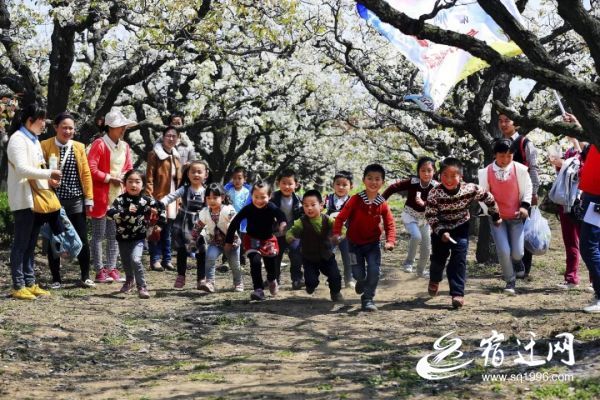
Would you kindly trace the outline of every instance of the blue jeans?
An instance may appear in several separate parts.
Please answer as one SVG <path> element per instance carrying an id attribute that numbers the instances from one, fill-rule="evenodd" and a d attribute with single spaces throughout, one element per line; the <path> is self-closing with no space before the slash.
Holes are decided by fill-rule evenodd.
<path id="1" fill-rule="evenodd" d="M 593 287 L 595 292 L 596 298 L 600 299 L 600 227 L 587 223 L 583 221 L 581 226 L 580 235 L 580 249 L 581 255 L 590 273 L 592 280 Z M 594 196 L 584 193 L 582 198 L 583 202 L 583 208 L 586 212 L 591 201 L 600 205 L 600 196 Z"/>
<path id="2" fill-rule="evenodd" d="M 468 237 L 461 237 L 450 231 L 451 237 L 458 243 L 443 242 L 438 234 L 432 234 L 432 248 L 430 272 L 430 280 L 437 283 L 441 282 L 443 275 L 444 268 L 446 268 L 450 289 L 450 296 L 464 296 L 464 290 L 466 279 L 466 260 L 468 248 Z"/>
<path id="3" fill-rule="evenodd" d="M 118 242 L 119 250 L 127 281 L 132 281 L 135 277 L 137 288 L 146 287 L 146 284 L 144 270 L 142 262 L 142 256 L 144 248 L 144 240 L 137 240 L 133 241 L 124 241 Z"/>
<path id="4" fill-rule="evenodd" d="M 10 263 L 13 288 L 17 290 L 25 286 L 30 286 L 35 284 L 35 279 L 33 261 L 34 251 L 40 228 L 40 226 L 35 220 L 35 213 L 30 209 L 21 209 L 13 212 L 14 222 L 14 233 L 13 242 L 11 248 Z"/>
<path id="5" fill-rule="evenodd" d="M 491 231 L 496 247 L 498 258 L 503 271 L 503 275 L 505 282 L 514 282 L 516 278 L 515 264 L 520 264 L 524 254 L 524 225 L 522 219 L 512 220 L 503 220 L 499 226 L 495 226 L 490 218 Z"/>
<path id="6" fill-rule="evenodd" d="M 352 277 L 352 266 L 348 240 L 345 239 L 340 242 L 338 246 L 343 266 L 343 273 L 344 283 L 347 284 L 351 282 L 353 278 Z"/>
<path id="7" fill-rule="evenodd" d="M 358 284 L 363 283 L 364 291 L 361 297 L 361 301 L 371 300 L 374 298 L 380 274 L 381 256 L 380 242 L 377 242 L 359 245 L 349 242 L 349 248 L 352 260 L 352 275 Z"/>
<path id="8" fill-rule="evenodd" d="M 224 253 L 223 247 L 209 244 L 206 253 L 206 280 L 213 282 L 215 281 L 215 269 L 217 260 L 220 255 Z M 233 282 L 235 286 L 242 282 L 242 273 L 241 273 L 239 257 L 240 251 L 240 246 L 232 248 L 230 252 L 225 253 L 230 268 L 231 268 L 233 275 Z"/>
<path id="9" fill-rule="evenodd" d="M 405 223 L 405 227 L 410 236 L 407 256 L 404 264 L 412 266 L 416 256 L 417 248 L 420 247 L 419 261 L 417 267 L 417 272 L 422 273 L 429 260 L 431 252 L 431 237 L 429 224 L 424 224 L 419 226 L 415 221 L 410 223 Z"/>
<path id="10" fill-rule="evenodd" d="M 162 264 L 163 266 L 171 262 L 172 257 L 171 254 L 171 231 L 174 220 L 169 218 L 166 225 L 162 229 L 160 235 L 160 240 L 157 242 L 148 242 L 150 256 L 150 260 L 151 264 L 162 259 Z"/>

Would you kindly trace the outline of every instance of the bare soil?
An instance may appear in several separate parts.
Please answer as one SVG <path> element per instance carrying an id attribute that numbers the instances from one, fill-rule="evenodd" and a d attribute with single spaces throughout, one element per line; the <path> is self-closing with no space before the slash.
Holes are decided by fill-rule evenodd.
<path id="1" fill-rule="evenodd" d="M 195 289 L 195 271 L 189 271 L 185 290 L 173 290 L 175 272 L 147 272 L 151 298 L 143 301 L 136 296 L 119 294 L 117 282 L 88 289 L 76 288 L 78 269 L 76 263 L 64 266 L 66 288 L 53 291 L 51 297 L 28 302 L 3 297 L 0 301 L 0 399 L 188 399 L 192 398 L 255 399 L 471 398 L 475 399 L 556 398 L 600 398 L 600 315 L 583 314 L 580 309 L 591 301 L 591 294 L 582 290 L 564 292 L 554 288 L 564 274 L 564 251 L 556 219 L 550 217 L 554 232 L 553 247 L 547 255 L 535 257 L 531 281 L 518 281 L 518 296 L 505 296 L 498 266 L 469 265 L 465 308 L 451 310 L 447 281 L 441 284 L 441 295 L 431 299 L 427 294 L 427 281 L 402 271 L 400 266 L 405 256 L 407 235 L 402 236 L 397 250 L 384 256 L 382 276 L 376 299 L 378 313 L 361 313 L 359 296 L 351 289 L 344 289 L 345 304 L 332 304 L 324 281 L 313 295 L 289 290 L 289 271 L 283 270 L 284 286 L 277 297 L 258 303 L 249 301 L 249 292 L 232 293 L 230 274 L 217 275 L 218 293 L 205 296 Z M 462 340 L 463 360 L 476 360 L 455 377 L 438 381 L 425 380 L 416 373 L 417 360 L 433 351 L 434 340 L 451 331 Z M 529 368 L 514 364 L 520 338 L 522 354 L 530 332 L 536 333 L 536 354 L 544 355 L 557 333 L 568 332 L 575 335 L 575 365 L 569 368 L 558 360 L 567 356 L 558 354 L 543 366 Z M 505 361 L 501 367 L 484 366 L 480 341 L 491 336 L 493 330 L 504 334 Z M 535 381 L 485 382 L 481 374 L 539 373 Z M 5 294 L 11 289 L 6 245 L 0 262 L 0 286 Z M 50 275 L 42 255 L 37 258 L 41 285 L 49 284 Z M 570 373 L 573 382 L 550 382 L 563 376 Z M 587 280 L 587 270 L 582 262 L 582 282 Z M 246 288 L 251 288 L 250 276 L 245 272 Z M 472 241 L 469 260 L 473 260 L 475 245 Z"/>

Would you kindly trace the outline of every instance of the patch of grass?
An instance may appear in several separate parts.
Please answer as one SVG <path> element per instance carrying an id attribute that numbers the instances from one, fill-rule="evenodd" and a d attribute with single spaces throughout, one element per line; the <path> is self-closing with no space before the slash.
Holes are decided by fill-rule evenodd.
<path id="1" fill-rule="evenodd" d="M 80 298 L 89 297 L 90 295 L 90 291 L 89 289 L 81 288 L 76 288 L 72 289 L 66 289 L 59 291 L 59 294 L 64 298 L 69 299 Z"/>
<path id="2" fill-rule="evenodd" d="M 134 317 L 125 317 L 122 321 L 123 324 L 127 326 L 131 326 L 131 327 L 143 325 L 145 322 L 145 320 L 140 318 Z"/>
<path id="3" fill-rule="evenodd" d="M 333 385 L 328 383 L 323 383 L 325 384 L 320 384 L 316 386 L 317 390 L 322 391 L 329 391 L 333 390 Z"/>
<path id="4" fill-rule="evenodd" d="M 376 342 L 371 342 L 366 345 L 363 349 L 363 351 L 367 352 L 386 351 L 392 350 L 396 347 L 395 346 L 386 342 L 380 341 L 374 341 Z"/>
<path id="5" fill-rule="evenodd" d="M 294 356 L 295 354 L 296 353 L 292 350 L 286 349 L 287 350 L 282 350 L 275 353 L 276 356 L 284 358 L 289 358 Z"/>
<path id="6" fill-rule="evenodd" d="M 107 334 L 102 337 L 100 341 L 106 345 L 112 347 L 118 347 L 123 345 L 127 342 L 128 338 L 128 337 L 122 334 Z"/>
<path id="7" fill-rule="evenodd" d="M 386 377 L 387 380 L 394 380 L 398 383 L 397 394 L 403 396 L 407 396 L 413 392 L 415 388 L 419 386 L 422 382 L 422 379 L 415 370 L 414 366 L 409 363 L 405 365 L 395 363 L 385 369 Z"/>
<path id="8" fill-rule="evenodd" d="M 193 373 L 189 375 L 189 379 L 192 381 L 200 381 L 216 383 L 221 383 L 226 382 L 225 377 L 222 375 L 218 374 L 214 372 L 206 371 L 202 372 L 199 372 Z"/>
<path id="9" fill-rule="evenodd" d="M 210 366 L 208 364 L 204 363 L 202 364 L 197 364 L 193 366 L 192 370 L 197 371 L 206 370 L 210 369 Z"/>
<path id="10" fill-rule="evenodd" d="M 592 328 L 590 329 L 583 329 L 579 331 L 576 333 L 576 337 L 580 340 L 584 341 L 588 341 L 595 340 L 600 338 L 600 328 Z"/>
<path id="11" fill-rule="evenodd" d="M 372 387 L 376 387 L 381 385 L 383 384 L 385 380 L 383 376 L 379 375 L 374 375 L 367 378 L 367 385 Z"/>
<path id="12" fill-rule="evenodd" d="M 597 377 L 580 380 L 576 380 L 570 383 L 560 382 L 550 384 L 538 387 L 531 393 L 530 398 L 538 400 L 553 399 L 558 398 L 572 400 L 592 400 L 600 398 L 600 381 Z"/>
<path id="13" fill-rule="evenodd" d="M 255 325 L 256 321 L 252 317 L 241 315 L 230 316 L 230 315 L 221 314 L 216 317 L 214 321 L 215 325 L 223 327 L 242 326 Z"/>

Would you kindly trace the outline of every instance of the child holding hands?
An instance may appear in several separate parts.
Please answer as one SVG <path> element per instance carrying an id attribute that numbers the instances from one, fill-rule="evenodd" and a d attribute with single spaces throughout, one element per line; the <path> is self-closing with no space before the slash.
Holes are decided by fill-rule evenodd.
<path id="1" fill-rule="evenodd" d="M 137 286 L 139 297 L 145 299 L 149 298 L 142 261 L 142 256 L 150 214 L 159 214 L 158 225 L 166 223 L 166 214 L 162 204 L 148 196 L 142 194 L 145 183 L 143 174 L 136 170 L 130 170 L 124 175 L 125 187 L 125 192 L 116 198 L 107 213 L 107 217 L 115 221 L 116 229 L 116 239 L 118 243 L 121 258 L 126 276 L 125 282 L 120 290 L 123 294 L 132 291 L 135 282 Z"/>
<path id="2" fill-rule="evenodd" d="M 331 238 L 334 219 L 322 213 L 323 203 L 320 192 L 316 190 L 307 190 L 303 196 L 302 202 L 304 215 L 294 222 L 294 226 L 286 233 L 286 239 L 291 248 L 297 248 L 302 243 L 301 251 L 303 263 L 305 284 L 307 293 L 312 294 L 315 290 L 319 283 L 319 275 L 321 271 L 327 278 L 330 291 L 331 300 L 335 302 L 344 301 L 341 292 L 341 276 L 336 261 Z"/>

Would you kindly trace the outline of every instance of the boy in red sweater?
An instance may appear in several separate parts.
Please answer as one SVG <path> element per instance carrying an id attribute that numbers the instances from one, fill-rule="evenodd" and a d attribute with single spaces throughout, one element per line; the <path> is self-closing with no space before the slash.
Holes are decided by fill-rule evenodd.
<path id="1" fill-rule="evenodd" d="M 385 177 L 385 170 L 380 164 L 369 164 L 363 172 L 363 182 L 365 186 L 365 190 L 351 197 L 337 217 L 333 229 L 333 241 L 337 244 L 341 239 L 341 233 L 344 222 L 348 220 L 347 236 L 351 258 L 357 260 L 352 263 L 352 274 L 356 281 L 355 290 L 357 294 L 361 294 L 362 310 L 367 311 L 376 311 L 377 309 L 373 301 L 380 274 L 381 254 L 380 245 L 381 229 L 379 223 L 383 220 L 386 237 L 385 250 L 392 251 L 395 245 L 396 231 L 393 216 L 385 200 L 379 193 L 384 183 Z"/>

